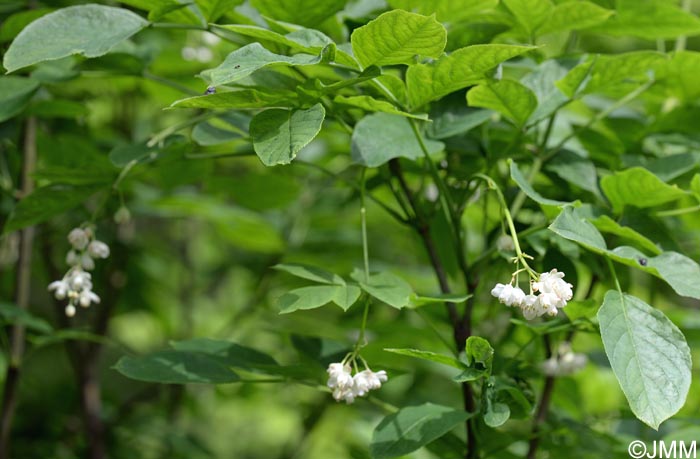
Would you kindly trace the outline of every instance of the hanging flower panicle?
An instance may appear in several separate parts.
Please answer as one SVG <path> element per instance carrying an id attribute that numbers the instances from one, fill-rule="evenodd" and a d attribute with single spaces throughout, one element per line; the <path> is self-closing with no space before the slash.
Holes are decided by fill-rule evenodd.
<path id="1" fill-rule="evenodd" d="M 68 303 L 65 308 L 65 312 L 68 317 L 74 316 L 76 312 L 76 306 L 87 308 L 93 303 L 99 303 L 101 298 L 92 290 L 93 286 L 90 271 L 95 268 L 95 259 L 106 259 L 111 253 L 108 245 L 96 239 L 92 227 L 72 229 L 68 236 L 68 240 L 72 247 L 67 254 L 66 262 L 70 267 L 62 279 L 50 283 L 48 288 L 58 300 L 68 299 Z"/>
<path id="2" fill-rule="evenodd" d="M 517 270 L 510 283 L 506 284 L 497 283 L 491 291 L 492 296 L 496 297 L 499 301 L 507 306 L 513 306 L 521 309 L 525 318 L 531 320 L 546 314 L 550 316 L 556 316 L 559 309 L 564 308 L 573 295 L 573 285 L 563 280 L 565 274 L 553 268 L 550 272 L 542 273 L 536 279 L 530 278 L 530 294 L 526 294 L 516 283 Z"/>
<path id="3" fill-rule="evenodd" d="M 333 396 L 336 401 L 344 401 L 348 404 L 354 403 L 355 398 L 364 396 L 371 390 L 375 390 L 381 388 L 382 383 L 387 381 L 388 377 L 386 371 L 382 370 L 377 372 L 374 372 L 368 368 L 352 376 L 352 369 L 349 363 L 341 362 L 339 363 L 331 363 L 327 370 L 329 377 L 327 385 L 332 391 Z"/>
<path id="4" fill-rule="evenodd" d="M 585 354 L 574 353 L 571 349 L 571 345 L 567 342 L 560 345 L 557 353 L 541 363 L 540 367 L 543 373 L 548 376 L 553 376 L 557 377 L 570 375 L 582 369 L 586 364 L 588 359 Z"/>

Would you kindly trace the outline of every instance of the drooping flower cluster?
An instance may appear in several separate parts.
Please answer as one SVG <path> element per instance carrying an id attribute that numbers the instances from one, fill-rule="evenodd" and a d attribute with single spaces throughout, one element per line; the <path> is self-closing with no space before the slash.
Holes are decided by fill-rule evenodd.
<path id="1" fill-rule="evenodd" d="M 573 352 L 569 343 L 565 343 L 560 346 L 557 355 L 553 355 L 541 363 L 541 369 L 544 374 L 548 376 L 564 376 L 573 374 L 583 368 L 586 364 L 588 359 L 587 359 L 586 355 Z"/>
<path id="2" fill-rule="evenodd" d="M 371 390 L 375 390 L 381 388 L 382 382 L 386 382 L 388 378 L 385 370 L 374 372 L 368 368 L 354 375 L 350 374 L 352 370 L 350 365 L 346 363 L 331 363 L 327 370 L 329 377 L 327 384 L 328 387 L 333 390 L 333 396 L 336 401 L 344 400 L 348 404 L 354 403 L 355 398 L 366 395 Z"/>
<path id="3" fill-rule="evenodd" d="M 553 316 L 557 315 L 559 309 L 563 308 L 573 296 L 572 284 L 563 280 L 565 273 L 553 269 L 547 273 L 541 273 L 537 281 L 530 281 L 531 293 L 527 294 L 517 285 L 513 286 L 513 281 L 508 284 L 497 283 L 491 291 L 492 295 L 505 305 L 519 307 L 523 312 L 524 317 L 528 320 L 547 314 Z M 537 296 L 533 292 L 538 292 Z"/>
<path id="4" fill-rule="evenodd" d="M 95 259 L 108 257 L 110 253 L 109 247 L 105 243 L 95 239 L 93 230 L 89 228 L 74 228 L 67 237 L 72 247 L 66 257 L 66 261 L 70 268 L 61 280 L 55 281 L 49 284 L 48 290 L 53 292 L 56 299 L 63 300 L 67 298 L 69 302 L 65 309 L 65 313 L 69 317 L 75 316 L 77 305 L 87 308 L 91 304 L 100 302 L 99 296 L 92 291 L 92 282 L 91 275 L 88 271 L 95 268 Z"/>

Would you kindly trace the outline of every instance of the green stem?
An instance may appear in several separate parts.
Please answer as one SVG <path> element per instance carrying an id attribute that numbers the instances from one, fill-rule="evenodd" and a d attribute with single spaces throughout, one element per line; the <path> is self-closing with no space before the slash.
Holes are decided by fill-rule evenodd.
<path id="1" fill-rule="evenodd" d="M 181 29 L 188 30 L 207 31 L 210 29 L 205 26 L 190 24 L 170 23 L 166 23 L 156 22 L 151 24 L 150 23 L 150 27 L 156 28 L 167 29 Z"/>
<path id="2" fill-rule="evenodd" d="M 605 257 L 606 260 L 610 271 L 615 283 L 617 289 L 621 297 L 623 294 L 622 289 L 613 264 L 609 257 Z"/>
<path id="3" fill-rule="evenodd" d="M 369 253 L 368 249 L 367 226 L 366 219 L 365 196 L 366 180 L 365 182 L 366 168 L 363 168 L 361 174 L 360 182 L 361 182 L 360 196 L 361 204 L 361 222 L 362 238 L 363 252 L 364 270 L 365 282 L 369 283 Z"/>
<path id="4" fill-rule="evenodd" d="M 395 406 L 383 401 L 372 395 L 366 397 L 368 401 L 383 410 L 387 413 L 391 414 L 397 412 L 399 409 Z"/>
<path id="5" fill-rule="evenodd" d="M 365 337 L 365 333 L 367 321 L 369 310 L 369 306 L 371 301 L 369 296 L 367 295 L 364 303 L 364 307 L 363 314 L 360 331 L 359 335 L 350 358 L 350 360 L 354 361 L 360 350 L 364 345 Z"/>
<path id="6" fill-rule="evenodd" d="M 147 144 L 148 147 L 152 147 L 162 141 L 170 135 L 180 130 L 213 117 L 217 116 L 217 112 L 211 111 L 188 119 L 184 121 L 168 127 L 153 135 Z"/>
<path id="7" fill-rule="evenodd" d="M 664 217 L 681 215 L 695 212 L 700 210 L 700 205 L 696 206 L 669 210 L 656 212 L 655 215 L 659 217 Z"/>
<path id="8" fill-rule="evenodd" d="M 675 44 L 675 51 L 684 51 L 686 47 L 687 39 L 687 35 L 682 35 L 677 38 Z M 681 0 L 681 7 L 685 12 L 690 13 L 691 11 L 691 0 Z"/>
<path id="9" fill-rule="evenodd" d="M 513 220 L 503 193 L 493 180 L 493 179 L 486 175 L 480 173 L 473 176 L 485 181 L 491 189 L 495 190 L 511 235 L 518 260 L 533 278 L 537 278 L 538 274 L 531 268 L 527 262 L 526 257 L 521 248 Z"/>

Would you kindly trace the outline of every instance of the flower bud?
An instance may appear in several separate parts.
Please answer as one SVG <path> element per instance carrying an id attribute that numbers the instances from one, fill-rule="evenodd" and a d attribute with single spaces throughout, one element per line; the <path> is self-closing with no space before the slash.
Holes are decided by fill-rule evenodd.
<path id="1" fill-rule="evenodd" d="M 84 229 L 80 228 L 75 228 L 70 232 L 68 236 L 68 240 L 75 249 L 83 251 L 87 246 L 89 242 L 89 235 Z"/>
<path id="2" fill-rule="evenodd" d="M 125 224 L 129 222 L 131 218 L 130 212 L 127 207 L 121 206 L 115 213 L 113 217 L 115 223 L 120 225 Z"/>

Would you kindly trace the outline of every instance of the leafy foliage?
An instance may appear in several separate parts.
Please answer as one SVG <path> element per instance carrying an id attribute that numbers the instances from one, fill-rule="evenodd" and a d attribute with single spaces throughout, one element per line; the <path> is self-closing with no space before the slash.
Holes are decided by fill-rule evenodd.
<path id="1" fill-rule="evenodd" d="M 0 76 L 0 249 L 0 318 L 11 331 L 3 340 L 5 399 L 0 408 L 0 432 L 12 433 L 12 445 L 0 434 L 0 456 L 25 457 L 297 457 L 310 458 L 617 457 L 633 437 L 654 441 L 696 425 L 700 397 L 690 355 L 700 344 L 695 312 L 700 294 L 700 217 L 700 140 L 697 133 L 700 20 L 689 2 L 646 1 L 454 0 L 323 1 L 319 0 L 127 0 L 101 3 L 12 1 L 0 7 L 4 76 Z M 77 233 L 90 240 L 82 248 Z"/>

